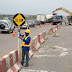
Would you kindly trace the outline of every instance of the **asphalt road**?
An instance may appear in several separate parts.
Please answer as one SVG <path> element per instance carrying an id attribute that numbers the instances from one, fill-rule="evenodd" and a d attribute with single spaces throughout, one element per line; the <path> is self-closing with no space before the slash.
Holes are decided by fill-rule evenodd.
<path id="1" fill-rule="evenodd" d="M 49 39 L 44 42 L 46 43 L 43 43 L 40 49 L 38 49 L 40 50 L 36 52 L 32 58 L 31 58 L 29 63 L 30 63 L 29 67 L 25 68 L 24 66 L 23 69 L 19 72 L 72 72 L 72 26 L 65 26 L 63 25 L 59 30 L 59 32 L 58 30 L 59 36 L 57 37 L 52 37 L 52 36 L 48 38 Z"/>
<path id="2" fill-rule="evenodd" d="M 18 34 L 17 29 L 15 29 L 15 33 L 16 37 L 14 38 L 13 39 L 12 34 L 4 33 L 0 33 L 0 57 L 1 57 L 7 54 L 11 51 L 15 49 L 17 49 L 18 41 Z M 49 25 L 48 27 L 48 23 L 44 28 L 43 24 L 41 28 L 38 26 L 37 25 L 37 29 L 36 29 L 32 27 L 30 28 L 31 32 L 30 34 L 31 38 L 32 38 L 37 35 L 41 32 L 51 27 L 53 25 Z M 24 34 L 25 29 L 21 29 L 21 33 Z M 20 45 L 22 41 L 20 39 Z"/>

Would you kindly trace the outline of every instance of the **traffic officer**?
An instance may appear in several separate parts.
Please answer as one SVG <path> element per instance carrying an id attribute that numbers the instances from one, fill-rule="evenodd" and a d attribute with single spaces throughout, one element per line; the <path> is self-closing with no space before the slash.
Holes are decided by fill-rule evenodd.
<path id="1" fill-rule="evenodd" d="M 29 46 L 31 38 L 29 35 L 30 31 L 28 28 L 25 32 L 25 35 L 21 35 L 21 32 L 19 38 L 23 41 L 22 44 L 22 59 L 21 64 L 24 65 L 24 64 L 25 54 L 26 56 L 26 62 L 25 67 L 29 66 L 29 56 L 30 44 Z M 19 32 L 21 31 L 19 30 L 18 30 Z"/>

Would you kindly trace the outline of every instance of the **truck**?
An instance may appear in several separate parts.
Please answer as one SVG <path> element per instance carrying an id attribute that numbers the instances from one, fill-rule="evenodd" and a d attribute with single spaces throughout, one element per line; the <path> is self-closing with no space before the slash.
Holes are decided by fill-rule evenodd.
<path id="1" fill-rule="evenodd" d="M 60 16 L 54 15 L 53 17 L 47 20 L 47 23 L 52 23 L 53 25 L 57 25 L 59 23 L 63 24 L 62 23 L 62 16 Z"/>
<path id="2" fill-rule="evenodd" d="M 46 15 L 44 14 L 38 14 L 37 16 L 37 20 L 40 21 L 41 25 L 42 24 L 46 23 Z"/>
<path id="3" fill-rule="evenodd" d="M 41 24 L 43 24 L 47 22 L 47 20 L 53 17 L 53 15 L 42 14 L 38 14 L 37 16 L 37 20 L 41 22 Z"/>
<path id="4" fill-rule="evenodd" d="M 60 7 L 61 8 L 57 8 L 57 9 L 53 11 L 53 14 L 57 11 L 61 10 L 69 14 L 71 16 L 67 16 L 67 20 L 65 20 L 65 25 L 72 25 L 72 12 L 69 11 L 64 8 Z"/>
<path id="5" fill-rule="evenodd" d="M 68 25 L 72 25 L 72 16 L 67 16 L 66 26 L 68 23 Z"/>
<path id="6" fill-rule="evenodd" d="M 41 24 L 48 23 L 53 23 L 53 25 L 55 25 L 61 22 L 62 21 L 57 19 L 58 17 L 57 16 L 49 15 L 45 14 L 47 15 L 43 14 L 38 14 L 37 16 L 37 20 L 41 22 Z M 59 17 L 60 19 L 60 16 Z M 55 18 L 56 18 L 56 19 L 55 20 Z"/>

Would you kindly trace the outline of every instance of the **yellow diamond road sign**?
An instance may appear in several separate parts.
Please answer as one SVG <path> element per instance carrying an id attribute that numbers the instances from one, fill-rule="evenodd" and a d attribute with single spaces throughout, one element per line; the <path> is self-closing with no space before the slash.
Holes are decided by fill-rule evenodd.
<path id="1" fill-rule="evenodd" d="M 22 26 L 25 22 L 25 18 L 23 14 L 17 14 L 13 17 L 13 21 L 16 26 Z"/>

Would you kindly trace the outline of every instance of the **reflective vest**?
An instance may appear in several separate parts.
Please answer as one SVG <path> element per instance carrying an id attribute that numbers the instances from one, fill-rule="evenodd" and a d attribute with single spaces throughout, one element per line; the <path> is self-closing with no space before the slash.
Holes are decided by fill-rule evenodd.
<path id="1" fill-rule="evenodd" d="M 30 45 L 29 44 L 25 44 L 25 42 L 22 42 L 22 46 L 29 47 Z M 25 36 L 24 34 L 23 39 L 25 38 L 25 40 L 30 36 L 25 37 Z"/>

